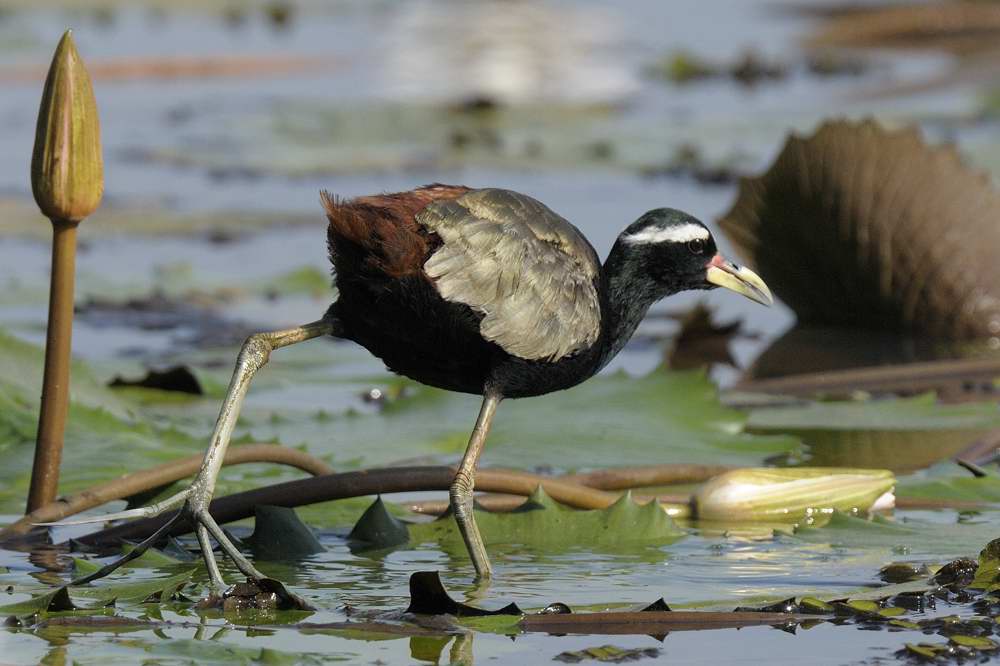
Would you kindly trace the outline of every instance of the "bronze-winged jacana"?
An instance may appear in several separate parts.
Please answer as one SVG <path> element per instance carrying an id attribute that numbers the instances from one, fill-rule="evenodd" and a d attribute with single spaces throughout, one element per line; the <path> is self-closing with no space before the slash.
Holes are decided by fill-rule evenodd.
<path id="1" fill-rule="evenodd" d="M 475 469 L 497 406 L 502 399 L 535 396 L 571 387 L 593 376 L 622 349 L 654 301 L 683 290 L 725 287 L 766 305 L 772 301 L 768 288 L 753 271 L 735 266 L 719 255 L 709 230 L 698 219 L 669 208 L 651 210 L 623 230 L 602 267 L 594 249 L 578 229 L 532 197 L 503 189 L 475 189 L 437 184 L 410 191 L 344 200 L 322 193 L 322 202 L 329 220 L 328 243 L 339 297 L 320 320 L 294 329 L 253 335 L 244 344 L 200 472 L 189 489 L 163 502 L 99 519 L 154 515 L 181 503 L 197 523 L 196 531 L 214 587 L 224 585 L 209 542 L 210 534 L 249 578 L 263 577 L 228 539 L 207 511 L 219 469 L 251 378 L 275 349 L 323 335 L 353 340 L 384 361 L 392 371 L 436 387 L 484 396 L 482 406 L 449 495 L 455 516 L 478 576 L 489 577 L 491 567 L 472 512 Z"/>

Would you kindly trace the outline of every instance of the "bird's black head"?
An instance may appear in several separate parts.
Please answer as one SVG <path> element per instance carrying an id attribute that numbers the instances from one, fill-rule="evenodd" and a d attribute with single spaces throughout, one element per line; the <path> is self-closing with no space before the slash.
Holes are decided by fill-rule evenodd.
<path id="1" fill-rule="evenodd" d="M 654 301 L 680 291 L 694 289 L 712 289 L 720 286 L 728 288 L 756 301 L 766 304 L 772 303 L 771 295 L 763 281 L 749 269 L 736 266 L 718 254 L 715 241 L 707 227 L 697 219 L 681 211 L 668 208 L 650 210 L 620 233 L 606 268 L 630 284 L 628 288 L 633 297 Z"/>

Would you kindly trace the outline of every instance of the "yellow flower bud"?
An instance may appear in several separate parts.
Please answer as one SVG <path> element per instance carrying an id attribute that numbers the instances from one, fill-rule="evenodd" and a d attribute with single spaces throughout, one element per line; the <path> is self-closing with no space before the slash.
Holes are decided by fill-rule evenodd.
<path id="1" fill-rule="evenodd" d="M 99 206 L 103 193 L 103 168 L 97 107 L 89 75 L 74 44 L 71 31 L 66 31 L 55 52 L 45 84 L 39 111 L 31 172 L 34 197 L 42 212 L 51 219 L 77 222 L 88 216 Z"/>
<path id="2" fill-rule="evenodd" d="M 893 490 L 896 480 L 890 470 L 838 468 L 749 468 L 731 471 L 714 478 L 700 487 L 694 496 L 697 518 L 704 520 L 741 521 L 796 521 L 837 510 L 848 512 L 880 510 L 894 506 Z"/>

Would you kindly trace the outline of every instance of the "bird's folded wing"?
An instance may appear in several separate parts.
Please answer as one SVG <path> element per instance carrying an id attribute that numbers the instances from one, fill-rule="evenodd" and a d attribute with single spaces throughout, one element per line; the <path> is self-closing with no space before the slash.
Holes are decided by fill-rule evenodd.
<path id="1" fill-rule="evenodd" d="M 509 353 L 524 359 L 554 361 L 595 344 L 600 333 L 600 307 L 597 287 L 600 265 L 594 248 L 573 225 L 531 197 L 505 190 L 476 189 L 454 200 L 433 203 L 418 214 L 417 220 L 439 236 L 444 243 L 428 259 L 423 267 L 444 299 L 465 304 L 483 314 L 481 333 Z"/>

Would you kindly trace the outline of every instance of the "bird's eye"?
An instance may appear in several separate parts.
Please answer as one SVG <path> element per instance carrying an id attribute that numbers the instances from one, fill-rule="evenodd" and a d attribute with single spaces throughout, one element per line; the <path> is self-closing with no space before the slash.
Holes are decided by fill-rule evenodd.
<path id="1" fill-rule="evenodd" d="M 687 245 L 691 253 L 696 255 L 700 255 L 704 252 L 705 246 L 705 242 L 701 239 L 693 239 L 688 242 Z"/>

